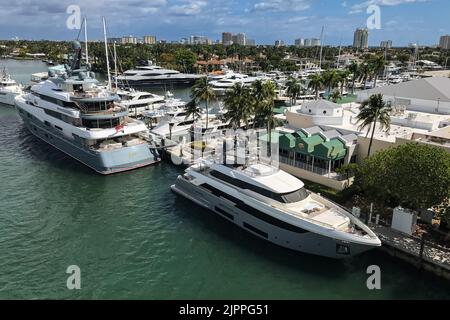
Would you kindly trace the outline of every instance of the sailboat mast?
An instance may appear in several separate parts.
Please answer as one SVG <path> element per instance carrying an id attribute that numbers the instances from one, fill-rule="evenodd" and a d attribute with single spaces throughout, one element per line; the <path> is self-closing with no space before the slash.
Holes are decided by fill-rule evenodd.
<path id="1" fill-rule="evenodd" d="M 115 76 L 115 87 L 117 91 L 118 88 L 118 81 L 117 76 L 118 78 L 117 60 L 116 41 L 115 43 L 114 41 L 114 60 Z"/>
<path id="2" fill-rule="evenodd" d="M 89 65 L 89 58 L 88 45 L 88 41 L 87 24 L 87 19 L 85 16 L 84 20 L 84 24 L 85 38 L 85 49 L 86 61 L 86 65 Z"/>
<path id="3" fill-rule="evenodd" d="M 321 69 L 322 63 L 322 59 L 323 47 L 323 43 L 324 29 L 324 25 L 322 28 L 320 40 L 320 56 L 319 69 Z"/>
<path id="4" fill-rule="evenodd" d="M 108 89 L 111 90 L 111 77 L 109 60 L 108 49 L 107 41 L 106 28 L 106 21 L 104 16 L 103 19 L 104 39 L 105 43 L 106 61 L 107 65 L 108 83 Z"/>

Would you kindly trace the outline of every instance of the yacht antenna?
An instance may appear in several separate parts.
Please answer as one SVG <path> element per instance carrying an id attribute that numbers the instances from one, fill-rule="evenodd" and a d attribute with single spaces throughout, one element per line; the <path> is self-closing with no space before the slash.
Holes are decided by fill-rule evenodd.
<path id="1" fill-rule="evenodd" d="M 84 20 L 84 24 L 85 40 L 85 47 L 86 63 L 87 67 L 89 64 L 89 58 L 88 45 L 88 41 L 87 24 L 87 19 L 85 16 Z"/>
<path id="2" fill-rule="evenodd" d="M 116 45 L 116 41 L 114 41 L 114 58 L 115 74 L 115 87 L 117 91 L 118 87 L 118 82 L 117 75 L 118 77 L 117 60 L 117 56 Z"/>
<path id="3" fill-rule="evenodd" d="M 102 19 L 103 20 L 104 38 L 105 43 L 106 59 L 107 66 L 108 82 L 108 89 L 111 90 L 111 77 L 109 61 L 108 50 L 107 42 L 106 27 L 106 21 L 104 16 Z"/>

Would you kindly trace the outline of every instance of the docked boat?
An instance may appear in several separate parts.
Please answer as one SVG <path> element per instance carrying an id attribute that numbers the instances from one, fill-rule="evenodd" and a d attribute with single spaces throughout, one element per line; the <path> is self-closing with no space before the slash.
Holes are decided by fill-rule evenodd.
<path id="1" fill-rule="evenodd" d="M 11 78 L 8 72 L 7 72 L 5 68 L 0 75 L 0 104 L 11 105 L 9 106 L 14 106 L 15 97 L 20 94 L 22 93 L 22 88 L 18 83 L 17 85 L 16 81 Z"/>
<path id="2" fill-rule="evenodd" d="M 327 199 L 306 189 L 303 182 L 285 172 L 261 163 L 256 163 L 244 166 L 218 164 L 210 160 L 202 159 L 186 170 L 185 174 L 178 177 L 175 183 L 171 188 L 174 192 L 211 211 L 258 237 L 283 247 L 302 252 L 332 258 L 339 259 L 351 257 L 381 245 L 380 241 L 373 231 L 350 213 Z"/>
<path id="3" fill-rule="evenodd" d="M 54 76 L 45 81 L 31 87 L 30 92 L 16 97 L 15 102 L 16 107 L 23 121 L 32 134 L 75 159 L 101 174 L 107 175 L 143 167 L 160 161 L 159 156 L 154 148 L 149 145 L 149 134 L 146 125 L 141 121 L 129 118 L 127 108 L 118 104 L 120 98 L 113 92 L 98 85 L 98 81 L 93 77 L 93 73 L 79 69 L 80 61 L 73 64 L 77 67 L 64 76 Z M 74 43 L 75 50 L 81 50 L 79 43 Z"/>
<path id="4" fill-rule="evenodd" d="M 120 89 L 116 92 L 121 99 L 120 104 L 128 109 L 130 116 L 137 118 L 141 118 L 143 112 L 153 110 L 159 107 L 160 104 L 164 103 L 166 97 L 147 92 L 137 91 L 133 89 L 129 90 Z"/>
<path id="5" fill-rule="evenodd" d="M 193 85 L 198 79 L 202 77 L 201 75 L 191 74 L 185 74 L 175 70 L 165 69 L 159 66 L 154 65 L 150 60 L 146 66 L 139 66 L 134 69 L 126 71 L 123 74 L 116 77 L 119 85 L 136 88 L 141 88 L 158 87 L 187 86 Z"/>
<path id="6" fill-rule="evenodd" d="M 217 96 L 225 95 L 225 93 L 231 89 L 234 85 L 238 83 L 248 87 L 254 82 L 261 79 L 266 79 L 261 77 L 250 77 L 246 75 L 237 73 L 231 73 L 226 76 L 218 80 L 210 82 L 213 90 Z"/>

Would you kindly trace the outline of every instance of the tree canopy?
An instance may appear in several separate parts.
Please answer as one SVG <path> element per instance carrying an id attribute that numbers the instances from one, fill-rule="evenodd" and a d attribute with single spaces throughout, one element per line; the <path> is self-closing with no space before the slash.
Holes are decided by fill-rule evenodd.
<path id="1" fill-rule="evenodd" d="M 450 179 L 450 154 L 445 150 L 438 147 L 416 143 L 409 143 L 394 148 L 381 151 L 366 159 L 355 177 L 355 186 L 361 190 L 369 200 L 373 201 L 383 206 L 395 207 L 400 205 L 413 210 L 426 209 L 444 202 L 449 197 Z"/>

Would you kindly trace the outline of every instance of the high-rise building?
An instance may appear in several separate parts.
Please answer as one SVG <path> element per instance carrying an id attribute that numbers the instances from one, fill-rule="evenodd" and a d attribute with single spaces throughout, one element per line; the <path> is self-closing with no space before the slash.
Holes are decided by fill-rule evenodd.
<path id="1" fill-rule="evenodd" d="M 131 36 L 126 36 L 122 37 L 122 44 L 136 44 L 138 43 L 138 39 L 137 38 L 130 35 Z"/>
<path id="2" fill-rule="evenodd" d="M 284 46 L 284 41 L 282 40 L 276 40 L 275 43 L 275 47 L 280 47 Z"/>
<path id="3" fill-rule="evenodd" d="M 256 46 L 256 41 L 253 39 L 246 39 L 246 45 L 249 46 Z"/>
<path id="4" fill-rule="evenodd" d="M 118 43 L 116 44 L 122 43 L 122 38 L 108 38 L 108 43 Z"/>
<path id="5" fill-rule="evenodd" d="M 315 47 L 316 46 L 320 46 L 321 44 L 321 40 L 316 38 L 312 38 L 314 39 L 311 39 L 311 46 Z"/>
<path id="6" fill-rule="evenodd" d="M 189 44 L 194 45 L 205 45 L 212 44 L 212 40 L 211 40 L 205 36 L 191 36 L 190 39 Z"/>
<path id="7" fill-rule="evenodd" d="M 363 28 L 365 29 L 358 28 L 355 32 L 354 34 L 354 38 L 353 47 L 361 49 L 365 49 L 368 48 L 368 40 L 369 32 L 367 28 Z"/>
<path id="8" fill-rule="evenodd" d="M 305 46 L 305 39 L 301 38 L 297 39 L 295 41 L 295 46 L 300 47 L 301 47 Z"/>
<path id="9" fill-rule="evenodd" d="M 232 34 L 228 32 L 223 32 L 222 35 L 222 44 L 225 45 L 231 45 L 233 43 L 232 38 Z"/>
<path id="10" fill-rule="evenodd" d="M 143 43 L 146 44 L 151 45 L 156 44 L 156 36 L 144 36 L 143 39 Z"/>
<path id="11" fill-rule="evenodd" d="M 450 50 L 450 35 L 443 35 L 445 36 L 441 36 L 439 46 L 442 49 Z"/>
<path id="12" fill-rule="evenodd" d="M 305 39 L 304 42 L 304 46 L 306 47 L 310 47 L 312 42 L 311 43 L 311 39 Z"/>
<path id="13" fill-rule="evenodd" d="M 232 40 L 234 44 L 245 46 L 246 44 L 246 37 L 245 33 L 239 33 L 237 34 L 232 36 Z"/>
<path id="14" fill-rule="evenodd" d="M 391 49 L 393 44 L 394 43 L 390 40 L 386 41 L 381 41 L 380 46 L 381 48 L 386 49 Z"/>

